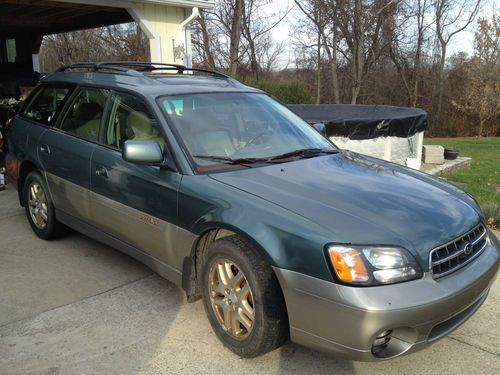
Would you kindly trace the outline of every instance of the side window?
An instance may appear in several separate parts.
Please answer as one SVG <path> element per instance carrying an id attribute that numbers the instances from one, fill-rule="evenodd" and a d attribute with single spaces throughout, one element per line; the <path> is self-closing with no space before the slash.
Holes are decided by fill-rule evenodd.
<path id="1" fill-rule="evenodd" d="M 97 141 L 99 137 L 99 131 L 105 105 L 110 94 L 110 90 L 85 88 L 80 89 L 70 105 L 60 126 L 61 129 L 92 141 Z"/>
<path id="2" fill-rule="evenodd" d="M 57 111 L 70 92 L 69 88 L 45 86 L 39 89 L 30 102 L 25 108 L 22 115 L 27 118 L 41 123 L 47 125 L 53 123 L 54 117 Z"/>
<path id="3" fill-rule="evenodd" d="M 112 102 L 105 139 L 105 143 L 120 149 L 125 141 L 130 140 L 153 140 L 159 143 L 162 148 L 164 147 L 164 140 L 161 130 L 160 125 L 142 99 L 131 95 L 119 93 L 112 94 Z"/>

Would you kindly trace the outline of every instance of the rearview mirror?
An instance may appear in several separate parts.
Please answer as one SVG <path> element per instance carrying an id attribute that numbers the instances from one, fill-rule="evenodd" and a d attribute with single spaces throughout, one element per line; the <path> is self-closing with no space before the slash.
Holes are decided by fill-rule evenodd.
<path id="1" fill-rule="evenodd" d="M 164 158 L 163 153 L 160 146 L 156 141 L 148 140 L 129 140 L 124 142 L 122 150 L 122 158 L 126 161 L 137 164 L 154 165 L 161 165 Z"/>
<path id="2" fill-rule="evenodd" d="M 323 136 L 326 138 L 327 137 L 326 130 L 326 126 L 322 123 L 316 123 L 311 126 Z"/>

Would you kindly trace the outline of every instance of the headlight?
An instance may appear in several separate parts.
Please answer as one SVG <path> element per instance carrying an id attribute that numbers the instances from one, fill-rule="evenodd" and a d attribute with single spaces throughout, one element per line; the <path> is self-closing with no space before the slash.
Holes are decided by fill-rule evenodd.
<path id="1" fill-rule="evenodd" d="M 421 269 L 411 254 L 403 248 L 391 247 L 328 245 L 327 250 L 328 256 L 334 271 L 339 280 L 345 283 L 356 285 L 375 285 L 388 284 L 411 280 L 422 277 L 422 273 Z"/>

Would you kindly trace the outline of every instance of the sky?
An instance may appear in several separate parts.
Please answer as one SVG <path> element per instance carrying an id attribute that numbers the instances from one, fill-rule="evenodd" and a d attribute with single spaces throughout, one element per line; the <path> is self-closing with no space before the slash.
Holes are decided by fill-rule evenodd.
<path id="1" fill-rule="evenodd" d="M 300 16 L 301 12 L 296 5 L 293 0 L 272 0 L 269 4 L 265 6 L 264 12 L 269 15 L 278 13 L 280 9 L 283 10 L 291 6 L 291 10 L 287 17 L 277 26 L 272 31 L 273 40 L 276 42 L 283 42 L 288 46 L 286 56 L 283 56 L 281 65 L 285 66 L 293 60 L 293 54 L 290 45 L 293 39 L 293 30 L 294 20 Z M 465 52 L 469 55 L 473 53 L 474 47 L 474 34 L 477 24 L 476 22 L 472 22 L 467 29 L 453 37 L 449 45 L 448 56 L 452 55 L 459 52 Z M 497 10 L 500 3 L 500 0 L 483 0 L 479 13 L 479 17 L 485 17 L 490 18 L 492 13 Z"/>

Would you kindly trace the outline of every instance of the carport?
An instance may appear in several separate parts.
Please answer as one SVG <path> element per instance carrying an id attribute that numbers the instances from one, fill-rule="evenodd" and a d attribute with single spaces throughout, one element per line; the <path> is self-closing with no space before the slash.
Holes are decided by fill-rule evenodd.
<path id="1" fill-rule="evenodd" d="M 40 71 L 38 55 L 44 35 L 66 32 L 136 21 L 150 40 L 151 59 L 155 62 L 191 65 L 191 50 L 189 24 L 198 15 L 199 9 L 210 9 L 215 5 L 213 0 L 62 0 L 0 0 L 0 63 L 15 63 L 26 70 Z"/>

